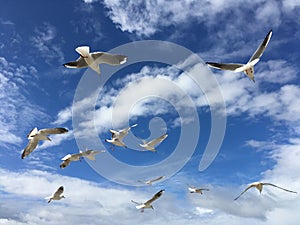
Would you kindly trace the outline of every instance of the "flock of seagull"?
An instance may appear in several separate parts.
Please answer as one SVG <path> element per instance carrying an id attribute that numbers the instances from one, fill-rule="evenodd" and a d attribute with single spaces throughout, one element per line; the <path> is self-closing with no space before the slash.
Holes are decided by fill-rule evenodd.
<path id="1" fill-rule="evenodd" d="M 68 68 L 83 68 L 88 67 L 100 74 L 99 64 L 120 65 L 126 63 L 127 59 L 127 56 L 102 52 L 90 52 L 90 48 L 87 46 L 80 46 L 75 49 L 80 55 L 76 61 L 68 62 L 62 65 Z M 254 74 L 254 66 L 259 61 L 269 42 L 272 35 L 272 30 L 270 30 L 263 41 L 246 64 L 224 63 L 206 62 L 207 65 L 214 68 L 224 70 L 230 70 L 236 72 L 243 72 L 255 83 Z M 21 158 L 23 159 L 33 152 L 37 148 L 39 141 L 51 141 L 48 135 L 59 134 L 63 134 L 69 131 L 65 128 L 58 127 L 56 128 L 48 128 L 39 130 L 36 128 L 32 129 L 27 136 L 29 141 L 27 146 L 24 149 Z M 98 151 L 86 149 L 85 151 L 78 151 L 80 153 L 68 154 L 61 159 L 62 161 L 59 168 L 65 168 L 70 165 L 71 162 L 77 161 L 81 161 L 82 158 L 86 158 L 90 160 L 96 160 L 95 156 L 100 153 L 105 152 L 105 150 Z M 111 139 L 105 139 L 105 142 L 111 143 L 112 147 L 115 146 L 127 148 L 127 147 L 123 140 L 128 134 L 131 128 L 138 126 L 135 124 L 120 130 L 108 130 L 111 134 Z M 149 141 L 141 139 L 142 143 L 138 145 L 146 151 L 156 152 L 156 147 L 168 137 L 167 132 L 159 137 Z M 150 208 L 155 209 L 152 205 L 153 202 L 161 197 L 166 189 L 162 189 L 155 194 L 148 200 L 144 202 L 138 202 L 131 200 L 142 213 L 145 209 Z M 249 184 L 247 188 L 237 196 L 234 200 L 236 200 L 251 188 L 257 188 L 261 194 L 263 186 L 272 186 L 291 193 L 297 193 L 297 192 L 286 189 L 270 183 L 256 182 Z M 60 186 L 53 194 L 54 195 L 45 198 L 49 203 L 53 200 L 58 200 L 65 198 L 63 194 L 64 190 L 64 186 Z M 194 193 L 203 194 L 203 191 L 210 191 L 206 188 L 198 188 L 190 185 L 188 188 L 189 193 Z M 166 176 L 158 176 L 160 177 L 145 181 L 137 180 L 146 185 L 151 185 L 156 182 L 166 178 Z"/>

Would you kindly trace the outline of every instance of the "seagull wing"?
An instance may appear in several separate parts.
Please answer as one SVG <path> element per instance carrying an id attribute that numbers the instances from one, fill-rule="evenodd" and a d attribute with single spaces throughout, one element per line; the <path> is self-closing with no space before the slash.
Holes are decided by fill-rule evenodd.
<path id="1" fill-rule="evenodd" d="M 239 64 L 227 63 L 218 63 L 210 62 L 206 62 L 207 65 L 211 67 L 216 69 L 227 70 L 233 71 L 238 68 L 243 66 L 243 64 Z"/>
<path id="2" fill-rule="evenodd" d="M 71 161 L 70 159 L 68 159 L 64 160 L 60 165 L 60 168 L 65 168 L 70 165 Z"/>
<path id="3" fill-rule="evenodd" d="M 25 148 L 22 154 L 21 158 L 23 159 L 27 156 L 37 147 L 38 143 L 38 139 L 37 138 L 34 138 L 30 139 L 30 140 L 28 144 Z"/>
<path id="4" fill-rule="evenodd" d="M 104 52 L 93 52 L 95 53 L 91 53 L 91 55 L 94 59 L 95 61 L 96 59 L 98 64 L 103 63 L 111 65 L 117 65 L 124 64 L 127 60 L 127 56 L 121 55 L 112 54 Z"/>
<path id="5" fill-rule="evenodd" d="M 150 180 L 151 183 L 154 182 L 158 181 L 166 177 L 164 176 L 160 176 L 154 179 Z"/>
<path id="6" fill-rule="evenodd" d="M 36 127 L 34 128 L 28 133 L 27 138 L 29 139 L 33 138 L 34 135 L 38 133 L 38 129 Z"/>
<path id="7" fill-rule="evenodd" d="M 236 200 L 248 190 L 253 187 L 255 186 L 253 185 L 248 186 L 239 196 L 238 196 L 233 200 Z"/>
<path id="8" fill-rule="evenodd" d="M 144 203 L 139 203 L 133 200 L 131 200 L 131 202 L 137 205 L 140 205 Z"/>
<path id="9" fill-rule="evenodd" d="M 163 134 L 163 135 L 157 138 L 152 140 L 147 143 L 149 146 L 153 146 L 153 147 L 158 144 L 162 142 L 163 140 L 167 138 L 168 134 Z"/>
<path id="10" fill-rule="evenodd" d="M 84 68 L 88 66 L 88 65 L 83 57 L 79 57 L 76 61 L 73 61 L 65 63 L 62 65 L 68 68 Z"/>
<path id="11" fill-rule="evenodd" d="M 263 185 L 267 185 L 275 187 L 285 191 L 293 193 L 297 193 L 297 192 L 286 189 L 278 186 L 271 183 L 262 183 Z"/>
<path id="12" fill-rule="evenodd" d="M 57 128 L 50 128 L 42 129 L 39 131 L 42 135 L 55 134 L 60 134 L 68 132 L 68 130 L 64 128 L 59 127 Z"/>
<path id="13" fill-rule="evenodd" d="M 62 187 L 61 185 L 57 190 L 53 195 L 53 196 L 57 196 L 58 197 L 63 193 L 64 189 L 63 185 Z"/>
<path id="14" fill-rule="evenodd" d="M 269 42 L 272 35 L 272 30 L 270 30 L 269 33 L 268 33 L 263 41 L 252 56 L 249 61 L 250 62 L 256 59 L 259 59 L 263 53 L 267 46 Z"/>
<path id="15" fill-rule="evenodd" d="M 146 205 L 150 204 L 154 201 L 161 197 L 164 192 L 164 189 L 161 190 L 154 195 L 151 199 L 144 203 Z"/>

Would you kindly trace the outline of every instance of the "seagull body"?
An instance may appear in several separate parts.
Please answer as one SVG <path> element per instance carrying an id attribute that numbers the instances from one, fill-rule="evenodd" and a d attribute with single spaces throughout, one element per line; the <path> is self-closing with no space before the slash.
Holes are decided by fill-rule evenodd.
<path id="1" fill-rule="evenodd" d="M 139 203 L 132 200 L 130 201 L 133 202 L 135 205 L 136 203 L 136 208 L 141 210 L 141 212 L 144 212 L 144 209 L 149 208 L 155 209 L 154 208 L 151 204 L 153 202 L 159 198 L 161 197 L 165 190 L 163 189 L 161 190 L 154 195 L 151 199 L 143 203 Z"/>
<path id="2" fill-rule="evenodd" d="M 100 71 L 99 64 L 103 63 L 111 65 L 119 65 L 124 64 L 127 60 L 127 56 L 112 54 L 104 52 L 94 52 L 90 53 L 90 49 L 89 46 L 80 46 L 75 49 L 80 55 L 80 56 L 76 61 L 70 62 L 63 64 L 65 67 L 70 68 L 82 68 L 89 67 L 95 71 L 100 75 Z"/>
<path id="3" fill-rule="evenodd" d="M 249 185 L 239 196 L 234 199 L 235 200 L 236 200 L 247 191 L 251 188 L 255 188 L 254 187 L 259 190 L 260 194 L 261 193 L 264 185 L 272 186 L 288 192 L 294 193 L 298 193 L 290 190 L 288 190 L 278 186 L 271 183 L 269 183 L 255 182 L 250 184 Z"/>
<path id="4" fill-rule="evenodd" d="M 209 189 L 202 188 L 198 188 L 191 186 L 189 186 L 188 189 L 190 193 L 196 193 L 203 194 L 202 190 L 203 191 L 206 190 L 204 191 L 209 191 Z"/>
<path id="5" fill-rule="evenodd" d="M 110 131 L 112 136 L 111 139 L 105 139 L 105 141 L 114 145 L 122 147 L 126 147 L 126 145 L 123 141 L 123 138 L 128 135 L 128 133 L 131 129 L 132 128 L 138 125 L 136 124 L 133 125 L 118 131 L 110 129 L 109 131 Z"/>
<path id="6" fill-rule="evenodd" d="M 165 139 L 167 138 L 168 134 L 163 134 L 163 135 L 159 137 L 148 142 L 147 142 L 144 140 L 143 139 L 143 144 L 139 144 L 140 147 L 141 145 L 141 147 L 146 149 L 147 150 L 154 152 L 156 151 L 155 146 L 160 143 Z"/>
<path id="7" fill-rule="evenodd" d="M 64 191 L 64 187 L 62 186 L 60 186 L 55 193 L 51 196 L 44 198 L 47 199 L 48 199 L 48 203 L 49 203 L 53 200 L 59 200 L 63 198 L 64 198 L 66 197 L 62 195 L 63 191 Z"/>
<path id="8" fill-rule="evenodd" d="M 206 62 L 207 65 L 213 68 L 224 70 L 230 70 L 236 72 L 243 72 L 254 82 L 255 82 L 254 75 L 254 65 L 258 62 L 269 42 L 272 35 L 272 30 L 270 30 L 261 44 L 257 49 L 250 59 L 246 64 L 224 63 L 218 63 L 210 62 Z"/>
<path id="9" fill-rule="evenodd" d="M 21 158 L 23 159 L 31 153 L 37 146 L 39 141 L 42 140 L 47 140 L 51 141 L 51 140 L 48 136 L 48 135 L 53 134 L 62 134 L 68 132 L 68 130 L 64 128 L 60 128 L 50 128 L 38 130 L 37 128 L 32 129 L 27 136 L 27 137 L 29 141 L 28 145 L 25 148 L 22 154 Z"/>
<path id="10" fill-rule="evenodd" d="M 160 176 L 151 180 L 143 181 L 138 180 L 140 181 L 138 182 L 141 182 L 148 185 L 151 185 L 155 182 L 165 178 L 167 176 Z"/>

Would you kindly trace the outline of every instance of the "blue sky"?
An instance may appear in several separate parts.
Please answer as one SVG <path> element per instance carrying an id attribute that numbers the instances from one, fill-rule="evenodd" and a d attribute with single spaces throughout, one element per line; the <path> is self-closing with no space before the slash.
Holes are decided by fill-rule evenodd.
<path id="1" fill-rule="evenodd" d="M 298 15 L 300 10 L 300 4 L 297 0 L 269 1 L 235 1 L 231 0 L 197 1 L 70 0 L 62 1 L 0 1 L 0 97 L 2 105 L 0 112 L 0 224 L 136 224 L 140 223 L 153 224 L 196 224 L 200 221 L 207 224 L 294 224 L 299 221 L 299 196 L 268 187 L 259 195 L 258 190 L 250 190 L 237 201 L 232 201 L 250 182 L 265 181 L 299 192 L 300 188 L 300 131 L 299 40 L 300 35 Z M 61 65 L 78 57 L 75 48 L 82 45 L 89 45 L 92 51 L 110 51 L 128 55 L 128 63 L 116 67 L 101 65 L 101 77 L 89 69 L 67 69 Z M 243 74 L 208 69 L 204 61 L 246 63 L 271 28 L 273 32 L 271 40 L 259 63 L 255 67 L 255 84 Z M 26 135 L 34 127 L 42 128 L 60 126 L 70 129 L 67 134 L 52 136 L 53 142 L 44 142 L 27 158 L 21 159 L 21 153 L 27 142 Z M 95 162 L 75 162 L 63 170 L 58 167 L 63 156 L 86 148 L 106 149 L 106 153 L 99 154 Z M 138 123 L 125 141 L 130 149 L 116 147 L 113 152 L 104 140 L 110 136 L 108 130 L 112 128 L 118 129 Z M 222 128 L 226 133 L 217 140 L 222 144 L 220 149 L 209 149 L 219 153 L 207 169 L 199 171 L 199 162 L 206 157 L 204 153 L 210 137 L 222 132 Z M 170 136 L 158 147 L 156 153 L 138 151 L 138 138 L 150 139 L 158 136 L 166 131 Z M 162 188 L 166 189 L 165 193 L 154 205 L 155 209 L 140 214 L 129 200 L 145 201 Z M 44 199 L 63 184 L 66 199 L 48 204 Z M 145 180 L 165 174 L 168 178 L 152 186 L 142 186 L 137 180 Z M 187 185 L 210 188 L 204 195 L 190 195 L 187 190 Z M 194 57 L 183 57 L 179 52 L 182 47 L 194 53 Z M 212 128 L 214 115 L 223 120 Z M 183 59 L 172 64 L 167 63 L 177 58 Z M 135 63 L 138 58 L 147 60 Z M 143 45 L 144 49 L 134 47 Z"/>

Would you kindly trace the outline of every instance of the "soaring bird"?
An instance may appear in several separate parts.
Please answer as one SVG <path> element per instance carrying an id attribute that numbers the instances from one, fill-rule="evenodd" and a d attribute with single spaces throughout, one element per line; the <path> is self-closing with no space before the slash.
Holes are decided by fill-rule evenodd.
<path id="1" fill-rule="evenodd" d="M 254 82 L 255 82 L 254 75 L 254 66 L 260 59 L 269 42 L 272 35 L 272 30 L 270 30 L 263 41 L 254 53 L 250 59 L 246 64 L 224 63 L 218 63 L 210 62 L 206 62 L 207 65 L 214 68 L 224 70 L 230 70 L 236 72 L 243 72 Z"/>
<path id="2" fill-rule="evenodd" d="M 139 145 L 147 150 L 154 152 L 156 151 L 155 146 L 160 143 L 165 139 L 167 138 L 168 134 L 165 134 L 161 135 L 161 136 L 157 138 L 147 142 L 145 140 L 141 140 L 143 141 L 143 144 L 139 144 Z"/>
<path id="3" fill-rule="evenodd" d="M 68 68 L 82 68 L 89 67 L 95 71 L 100 75 L 100 71 L 99 64 L 103 63 L 111 65 L 119 65 L 124 64 L 127 60 L 127 56 L 122 55 L 112 54 L 105 52 L 91 52 L 90 54 L 90 50 L 89 46 L 81 46 L 74 49 L 79 53 L 80 57 L 75 61 L 71 62 L 69 62 L 62 65 Z"/>
<path id="4" fill-rule="evenodd" d="M 151 204 L 153 202 L 159 198 L 161 197 L 165 190 L 163 189 L 161 190 L 154 195 L 151 199 L 143 203 L 139 203 L 135 201 L 131 200 L 131 203 L 132 201 L 135 205 L 136 203 L 136 208 L 141 210 L 141 212 L 144 212 L 144 209 L 149 208 L 155 209 L 154 208 Z"/>
<path id="5" fill-rule="evenodd" d="M 64 168 L 68 166 L 72 161 L 79 161 L 81 159 L 82 155 L 81 153 L 77 153 L 75 154 L 69 154 L 63 157 L 64 158 L 60 159 L 64 161 L 60 164 L 60 168 Z"/>
<path id="6" fill-rule="evenodd" d="M 45 198 L 46 199 L 48 199 L 48 203 L 49 203 L 53 200 L 59 200 L 63 198 L 64 198 L 66 197 L 62 195 L 63 191 L 64 191 L 64 187 L 62 186 L 60 186 L 53 195 Z"/>
<path id="7" fill-rule="evenodd" d="M 196 193 L 203 194 L 202 190 L 203 191 L 209 191 L 209 189 L 203 188 L 197 188 L 193 186 L 189 186 L 188 189 L 190 193 Z"/>
<path id="8" fill-rule="evenodd" d="M 84 157 L 88 158 L 90 160 L 95 160 L 95 155 L 100 153 L 107 152 L 104 150 L 99 151 L 95 150 L 87 150 L 85 151 L 80 151 L 81 156 Z"/>
<path id="9" fill-rule="evenodd" d="M 132 128 L 138 125 L 136 124 L 133 125 L 128 127 L 120 130 L 118 131 L 110 129 L 109 131 L 110 131 L 112 135 L 111 139 L 105 139 L 105 141 L 117 146 L 124 147 L 126 147 L 126 145 L 123 141 L 123 138 L 128 135 L 128 133 L 130 130 Z"/>
<path id="10" fill-rule="evenodd" d="M 148 185 L 151 185 L 155 182 L 165 178 L 167 176 L 160 176 L 156 178 L 150 180 L 144 181 L 139 180 L 139 182 L 141 182 Z"/>
<path id="11" fill-rule="evenodd" d="M 68 132 L 68 130 L 64 128 L 58 127 L 60 128 L 50 128 L 38 130 L 37 128 L 32 129 L 27 136 L 29 140 L 29 142 L 27 146 L 25 148 L 22 154 L 21 158 L 23 159 L 31 153 L 37 146 L 39 141 L 42 140 L 47 140 L 51 141 L 51 140 L 48 136 L 48 135 L 53 134 L 62 134 Z"/>
<path id="12" fill-rule="evenodd" d="M 253 182 L 255 183 L 248 184 L 250 185 L 238 196 L 233 200 L 236 200 L 247 191 L 251 188 L 255 187 L 256 188 L 258 189 L 261 194 L 264 185 L 272 186 L 288 192 L 294 193 L 298 193 L 290 190 L 288 190 L 283 188 L 275 185 L 271 183 Z"/>

